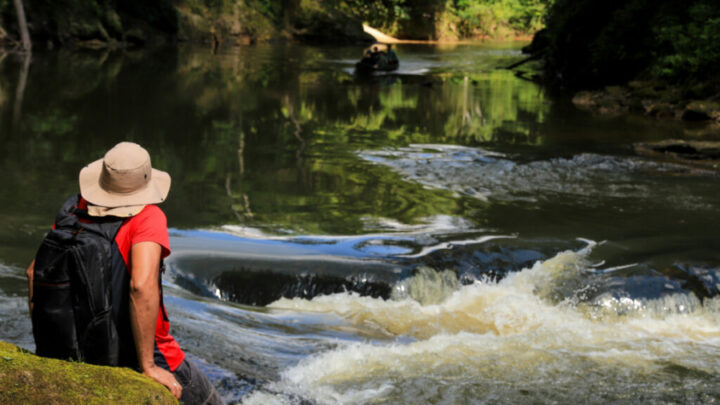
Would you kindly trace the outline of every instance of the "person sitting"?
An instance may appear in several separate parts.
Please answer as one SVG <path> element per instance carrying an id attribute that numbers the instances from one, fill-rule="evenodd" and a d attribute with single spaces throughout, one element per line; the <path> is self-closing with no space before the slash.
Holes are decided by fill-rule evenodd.
<path id="1" fill-rule="evenodd" d="M 377 52 L 375 57 L 374 60 L 375 64 L 374 62 L 373 68 L 378 69 L 383 69 L 387 67 L 388 63 L 388 58 L 386 53 L 384 52 Z"/>
<path id="2" fill-rule="evenodd" d="M 379 50 L 378 46 L 375 45 L 371 47 L 370 54 L 370 59 L 374 66 L 377 62 L 381 52 Z"/>
<path id="3" fill-rule="evenodd" d="M 387 44 L 387 63 L 392 65 L 400 63 L 397 56 L 393 49 L 391 44 Z"/>
<path id="4" fill-rule="evenodd" d="M 109 252 L 101 251 L 101 260 L 82 259 L 97 266 L 83 270 L 95 274 L 109 274 L 102 298 L 104 303 L 110 302 L 115 334 L 98 334 L 80 342 L 79 346 L 70 348 L 70 357 L 65 355 L 66 343 L 76 339 L 73 328 L 64 335 L 65 329 L 55 327 L 83 321 L 73 315 L 63 317 L 62 302 L 50 299 L 58 288 L 41 282 L 48 273 L 69 274 L 78 267 L 75 261 L 64 258 L 57 241 L 50 245 L 43 245 L 27 269 L 29 306 L 38 355 L 58 358 L 77 357 L 78 353 L 100 353 L 103 346 L 108 346 L 108 356 L 100 361 L 89 361 L 95 364 L 131 367 L 166 387 L 175 397 L 186 404 L 223 404 L 222 398 L 197 365 L 187 357 L 169 331 L 170 326 L 163 300 L 161 279 L 163 259 L 170 254 L 169 236 L 166 216 L 157 205 L 165 201 L 170 189 L 171 179 L 169 173 L 152 168 L 149 152 L 139 145 L 131 142 L 120 142 L 102 157 L 85 166 L 79 173 L 79 193 L 69 197 L 56 218 L 54 229 L 58 226 L 66 233 L 68 228 L 79 227 L 73 234 L 94 235 L 101 231 L 108 234 L 93 239 L 108 238 Z M 68 288 L 68 301 L 73 300 L 73 311 L 82 306 L 81 281 L 73 281 L 72 289 Z M 73 249 L 73 257 L 80 256 L 80 242 Z M 96 241 L 94 247 L 103 246 Z M 41 249 L 52 245 L 54 249 Z M 92 236 L 83 236 L 86 241 Z"/>
<path id="5" fill-rule="evenodd" d="M 372 51 L 369 49 L 367 49 L 364 53 L 362 57 L 363 61 L 370 61 L 372 58 Z"/>

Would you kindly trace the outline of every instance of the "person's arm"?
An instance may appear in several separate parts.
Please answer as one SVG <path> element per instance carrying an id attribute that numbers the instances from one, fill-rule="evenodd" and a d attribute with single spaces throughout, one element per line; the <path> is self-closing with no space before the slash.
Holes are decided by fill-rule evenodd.
<path id="1" fill-rule="evenodd" d="M 130 290 L 130 317 L 139 365 L 143 374 L 167 387 L 175 397 L 179 399 L 182 393 L 182 388 L 175 378 L 171 373 L 155 364 L 153 355 L 155 338 L 155 331 L 160 302 L 159 275 L 162 249 L 160 245 L 154 242 L 140 242 L 132 246 L 130 258 L 131 273 Z"/>
<path id="2" fill-rule="evenodd" d="M 33 260 L 26 271 L 26 275 L 28 280 L 28 303 L 30 315 L 32 315 L 33 305 L 32 299 L 33 295 L 33 288 L 34 270 L 35 260 Z"/>

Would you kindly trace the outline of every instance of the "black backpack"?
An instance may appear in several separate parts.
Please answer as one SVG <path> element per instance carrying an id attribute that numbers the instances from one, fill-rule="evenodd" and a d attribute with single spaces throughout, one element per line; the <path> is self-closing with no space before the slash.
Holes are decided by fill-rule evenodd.
<path id="1" fill-rule="evenodd" d="M 125 268 L 117 264 L 119 254 L 113 240 L 123 223 L 123 218 L 113 217 L 89 217 L 86 211 L 77 208 L 80 196 L 76 195 L 66 201 L 56 218 L 55 228 L 46 235 L 36 255 L 34 269 L 32 323 L 37 355 L 48 357 L 77 360 L 100 365 L 123 365 L 123 352 L 130 351 L 131 363 L 135 360 L 133 342 L 123 342 L 122 331 L 118 334 L 118 309 L 112 305 L 122 299 L 114 285 L 127 285 L 129 279 Z"/>

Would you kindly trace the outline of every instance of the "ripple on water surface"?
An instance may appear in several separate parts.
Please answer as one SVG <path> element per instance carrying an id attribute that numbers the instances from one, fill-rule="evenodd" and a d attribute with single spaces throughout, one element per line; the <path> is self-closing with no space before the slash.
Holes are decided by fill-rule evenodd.
<path id="1" fill-rule="evenodd" d="M 659 174 L 676 174 L 689 173 L 689 169 L 674 165 L 660 164 L 633 157 L 607 156 L 586 153 L 566 158 L 556 158 L 519 163 L 504 155 L 478 148 L 447 145 L 433 145 L 417 144 L 401 148 L 359 152 L 359 156 L 368 161 L 390 167 L 409 179 L 429 187 L 449 190 L 461 195 L 488 201 L 514 201 L 537 202 L 569 197 L 577 204 L 596 205 L 611 199 L 639 199 L 647 204 L 663 205 L 668 203 L 694 209 L 712 209 L 712 204 L 701 197 L 692 195 L 681 182 L 667 181 L 668 177 Z"/>

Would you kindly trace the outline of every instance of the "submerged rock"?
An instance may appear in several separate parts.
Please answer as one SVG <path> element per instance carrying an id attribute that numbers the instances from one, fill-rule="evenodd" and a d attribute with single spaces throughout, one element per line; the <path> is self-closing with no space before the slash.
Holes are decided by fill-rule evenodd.
<path id="1" fill-rule="evenodd" d="M 135 404 L 177 404 L 178 402 L 165 387 L 145 376 L 128 368 L 97 366 L 83 363 L 66 361 L 38 357 L 14 345 L 0 341 L 0 404 L 77 404 L 92 403 Z"/>
<path id="2" fill-rule="evenodd" d="M 629 92 L 623 88 L 616 86 L 608 86 L 604 90 L 592 91 L 583 91 L 578 93 L 572 98 L 572 102 L 577 106 L 581 108 L 605 115 L 614 115 L 630 111 Z"/>
<path id="3" fill-rule="evenodd" d="M 689 163 L 702 166 L 706 168 L 717 169 L 720 167 L 720 141 L 692 141 L 673 139 L 658 142 L 644 143 L 638 143 L 634 145 L 634 150 L 639 154 L 652 157 L 663 158 L 682 163 Z"/>
<path id="4" fill-rule="evenodd" d="M 693 292 L 698 298 L 703 299 L 715 297 L 720 293 L 720 274 L 716 268 L 699 266 L 690 266 L 676 265 L 686 279 L 685 283 L 683 285 L 684 288 Z"/>
<path id="5" fill-rule="evenodd" d="M 720 103 L 712 101 L 716 90 L 707 90 L 702 93 L 706 99 L 689 99 L 694 92 L 680 87 L 657 82 L 631 81 L 625 86 L 607 86 L 603 89 L 588 91 L 580 91 L 573 96 L 572 102 L 579 108 L 603 115 L 616 115 L 628 112 L 638 113 L 657 118 L 673 118 L 688 121 L 714 121 L 720 123 Z M 707 83 L 704 87 L 712 87 Z"/>
<path id="6" fill-rule="evenodd" d="M 669 103 L 655 100 L 643 99 L 641 103 L 646 114 L 653 117 L 662 118 L 671 118 L 676 115 L 675 106 Z"/>
<path id="7" fill-rule="evenodd" d="M 690 121 L 700 121 L 713 120 L 720 121 L 720 103 L 703 100 L 694 100 L 687 104 L 682 114 L 682 119 Z"/>

